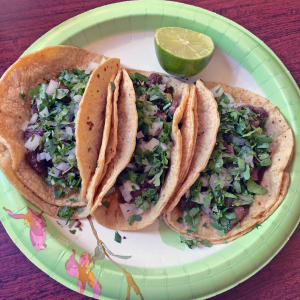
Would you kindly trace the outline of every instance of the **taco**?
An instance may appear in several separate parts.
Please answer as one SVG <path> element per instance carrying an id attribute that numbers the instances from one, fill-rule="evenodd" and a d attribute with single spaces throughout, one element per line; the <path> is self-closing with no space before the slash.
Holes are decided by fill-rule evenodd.
<path id="1" fill-rule="evenodd" d="M 99 187 L 91 213 L 98 223 L 106 227 L 121 230 L 138 230 L 152 224 L 161 213 L 175 189 L 180 177 L 180 167 L 182 159 L 182 148 L 183 140 L 189 144 L 185 149 L 191 152 L 185 154 L 187 164 L 190 164 L 194 144 L 193 140 L 196 136 L 194 128 L 195 98 L 194 89 L 189 98 L 189 86 L 185 83 L 174 78 L 161 74 L 128 69 L 124 70 L 117 107 L 118 119 L 118 138 L 116 155 L 108 166 L 107 171 Z M 132 107 L 130 112 L 124 108 Z M 187 106 L 189 112 L 184 114 Z M 187 120 L 187 116 L 191 117 L 191 121 Z M 191 128 L 190 132 L 184 127 Z M 185 128 L 181 133 L 181 128 Z"/>
<path id="2" fill-rule="evenodd" d="M 108 59 L 101 55 L 95 54 L 79 48 L 68 46 L 52 46 L 29 54 L 22 57 L 8 69 L 1 79 L 0 84 L 1 99 L 0 104 L 0 141 L 2 145 L 2 163 L 0 167 L 10 180 L 28 200 L 34 202 L 39 208 L 53 206 L 53 212 L 58 207 L 63 207 L 66 212 L 70 207 L 85 208 L 80 210 L 80 217 L 88 216 L 93 200 L 85 198 L 89 184 L 99 184 L 99 180 L 91 180 L 96 170 L 98 179 L 105 164 L 105 156 L 111 124 L 111 120 L 113 92 L 111 87 L 117 73 L 120 63 L 119 59 Z M 35 194 L 35 197 L 28 197 L 28 190 Z"/>
<path id="3" fill-rule="evenodd" d="M 220 125 L 217 135 L 216 143 L 212 142 L 213 150 L 207 165 L 203 165 L 200 153 L 195 151 L 189 174 L 177 195 L 172 200 L 164 213 L 164 220 L 169 227 L 183 235 L 205 245 L 217 244 L 231 241 L 245 234 L 272 214 L 285 197 L 289 183 L 289 176 L 287 169 L 292 157 L 294 143 L 292 131 L 288 124 L 280 113 L 276 106 L 263 97 L 247 90 L 213 82 L 204 82 L 205 86 L 213 91 L 220 115 Z M 195 147 L 198 148 L 199 134 Z M 212 116 L 206 115 L 207 120 Z M 215 101 L 212 97 L 211 102 Z"/>

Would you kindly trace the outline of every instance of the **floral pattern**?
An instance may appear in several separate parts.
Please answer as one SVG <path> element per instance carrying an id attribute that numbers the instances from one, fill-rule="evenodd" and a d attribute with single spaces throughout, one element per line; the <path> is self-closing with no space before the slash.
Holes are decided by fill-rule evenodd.
<path id="1" fill-rule="evenodd" d="M 24 219 L 25 224 L 29 227 L 30 227 L 30 238 L 33 246 L 35 250 L 39 251 L 42 250 L 46 247 L 45 241 L 46 237 L 46 232 L 44 228 L 47 227 L 45 219 L 42 215 L 42 213 L 38 214 L 38 213 L 29 208 L 28 209 L 27 214 L 13 214 L 9 209 L 3 208 L 6 211 L 9 216 L 15 219 Z"/>
<path id="2" fill-rule="evenodd" d="M 75 260 L 75 250 L 72 250 L 73 253 L 66 263 L 65 266 L 66 271 L 69 275 L 78 279 L 77 286 L 80 293 L 84 292 L 86 282 L 87 282 L 94 292 L 94 298 L 98 298 L 100 296 L 101 292 L 101 285 L 96 278 L 91 270 L 94 266 L 94 261 L 90 255 L 86 252 L 85 252 L 80 256 L 79 263 Z"/>

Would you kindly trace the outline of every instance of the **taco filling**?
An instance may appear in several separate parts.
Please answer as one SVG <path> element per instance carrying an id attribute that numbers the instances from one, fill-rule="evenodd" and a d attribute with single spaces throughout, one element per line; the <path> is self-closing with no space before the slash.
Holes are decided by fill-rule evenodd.
<path id="1" fill-rule="evenodd" d="M 168 82 L 170 78 L 155 73 L 151 74 L 149 78 L 139 73 L 130 73 L 130 79 L 132 80 L 136 96 L 136 106 L 138 114 L 138 129 L 136 137 L 136 146 L 130 162 L 117 178 L 116 185 L 122 195 L 119 199 L 120 207 L 125 218 L 130 226 L 135 221 L 141 221 L 140 214 L 157 203 L 161 187 L 164 183 L 169 166 L 171 147 L 171 136 L 173 116 L 178 105 L 177 101 L 173 100 L 174 88 Z"/>
<path id="2" fill-rule="evenodd" d="M 220 126 L 218 132 L 215 146 L 208 163 L 207 167 L 200 173 L 199 177 L 196 181 L 180 200 L 179 204 L 183 211 L 183 217 L 178 218 L 177 222 L 186 224 L 186 233 L 196 233 L 201 218 L 200 213 L 202 209 L 211 219 L 210 225 L 217 230 L 221 236 L 228 232 L 235 226 L 239 229 L 240 223 L 247 214 L 256 194 L 264 194 L 268 191 L 259 184 L 265 170 L 271 163 L 270 155 L 271 151 L 270 145 L 272 138 L 265 133 L 266 129 L 264 127 L 268 117 L 268 113 L 264 108 L 236 103 L 231 95 L 223 93 L 222 87 L 219 85 L 212 90 L 218 105 L 218 109 L 220 116 Z M 206 222 L 202 226 L 207 226 Z"/>
<path id="3" fill-rule="evenodd" d="M 60 73 L 58 77 L 29 89 L 29 94 L 32 98 L 31 117 L 30 121 L 26 121 L 23 126 L 25 134 L 24 142 L 27 149 L 26 158 L 31 167 L 39 174 L 45 175 L 45 183 L 58 187 L 54 191 L 56 199 L 62 197 L 72 189 L 79 190 L 81 186 L 81 179 L 77 164 L 75 153 L 76 146 L 75 131 L 75 119 L 79 108 L 79 104 L 88 82 L 90 75 L 84 72 L 75 68 L 70 71 L 64 70 Z"/>

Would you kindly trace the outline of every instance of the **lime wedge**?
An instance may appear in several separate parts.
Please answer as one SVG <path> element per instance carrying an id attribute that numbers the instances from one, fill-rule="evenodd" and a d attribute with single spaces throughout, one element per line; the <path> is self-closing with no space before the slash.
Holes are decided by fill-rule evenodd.
<path id="1" fill-rule="evenodd" d="M 211 38 L 204 34 L 187 29 L 176 27 L 164 27 L 156 30 L 155 41 L 155 48 L 157 57 L 162 68 L 167 72 L 178 77 L 184 78 L 194 76 L 203 70 L 208 64 L 212 57 L 214 50 L 214 44 Z"/>

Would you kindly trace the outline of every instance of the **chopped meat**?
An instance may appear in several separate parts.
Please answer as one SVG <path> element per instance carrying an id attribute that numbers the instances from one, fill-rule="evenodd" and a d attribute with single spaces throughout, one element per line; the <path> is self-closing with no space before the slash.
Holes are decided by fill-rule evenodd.
<path id="1" fill-rule="evenodd" d="M 72 128 L 73 134 L 75 131 L 75 123 L 70 123 L 68 126 Z"/>
<path id="2" fill-rule="evenodd" d="M 141 195 L 142 195 L 142 191 L 144 190 L 141 189 L 139 190 L 137 190 L 133 192 L 131 192 L 131 196 L 133 197 L 133 200 L 137 197 Z"/>
<path id="3" fill-rule="evenodd" d="M 235 211 L 237 218 L 235 219 L 231 219 L 230 221 L 230 225 L 232 229 L 237 223 L 242 221 L 245 216 L 248 212 L 249 210 L 249 206 L 237 206 L 239 207 L 234 207 L 234 213 Z"/>
<path id="4" fill-rule="evenodd" d="M 259 125 L 259 120 L 254 121 L 250 122 L 251 125 L 257 128 Z"/>
<path id="5" fill-rule="evenodd" d="M 233 199 L 231 198 L 226 197 L 224 201 L 226 206 L 231 206 L 233 201 Z"/>
<path id="6" fill-rule="evenodd" d="M 36 113 L 38 114 L 39 113 L 36 101 L 34 101 L 34 104 L 33 102 L 31 109 L 32 107 L 32 112 L 33 114 Z"/>
<path id="7" fill-rule="evenodd" d="M 234 149 L 233 146 L 229 145 L 225 140 L 223 143 L 224 147 L 226 147 L 230 153 L 234 153 Z"/>
<path id="8" fill-rule="evenodd" d="M 166 87 L 164 91 L 166 93 L 172 94 L 171 95 L 173 99 L 173 88 L 171 87 Z"/>
<path id="9" fill-rule="evenodd" d="M 255 168 L 253 168 L 250 175 L 253 180 L 257 180 L 260 178 L 258 176 L 259 170 Z"/>
<path id="10" fill-rule="evenodd" d="M 29 138 L 33 135 L 37 135 L 42 136 L 44 132 L 42 128 L 38 127 L 34 129 L 30 128 L 32 127 L 27 127 L 27 129 L 25 131 L 24 140 L 25 144 Z"/>
<path id="11" fill-rule="evenodd" d="M 145 83 L 148 88 L 152 83 L 153 85 L 157 84 L 161 84 L 161 79 L 162 81 L 161 75 L 160 75 L 157 73 L 152 73 L 149 77 L 150 81 L 148 81 Z"/>
<path id="12" fill-rule="evenodd" d="M 154 136 L 157 137 L 159 137 L 161 133 L 161 128 L 159 128 L 155 134 Z"/>
<path id="13" fill-rule="evenodd" d="M 257 118 L 258 121 L 262 120 L 267 117 L 268 117 L 268 112 L 262 107 L 257 107 L 249 105 L 245 105 L 249 108 L 256 114 L 259 115 Z"/>
<path id="14" fill-rule="evenodd" d="M 173 116 L 177 107 L 178 107 L 178 103 L 177 101 L 173 99 L 172 102 L 171 107 L 170 105 L 169 111 L 168 111 L 171 116 Z"/>
<path id="15" fill-rule="evenodd" d="M 182 210 L 186 207 L 188 207 L 190 209 L 194 208 L 196 204 L 196 203 L 191 201 L 187 202 L 186 203 L 186 198 L 184 195 L 179 202 L 179 206 Z"/>
<path id="16" fill-rule="evenodd" d="M 165 113 L 161 112 L 158 112 L 154 114 L 156 117 L 160 118 L 164 118 L 166 120 L 167 119 L 167 115 Z"/>
<path id="17" fill-rule="evenodd" d="M 30 165 L 38 174 L 42 174 L 46 172 L 45 161 L 43 160 L 39 162 L 37 160 L 37 155 L 36 151 L 28 150 L 25 154 L 25 156 L 27 160 Z"/>

